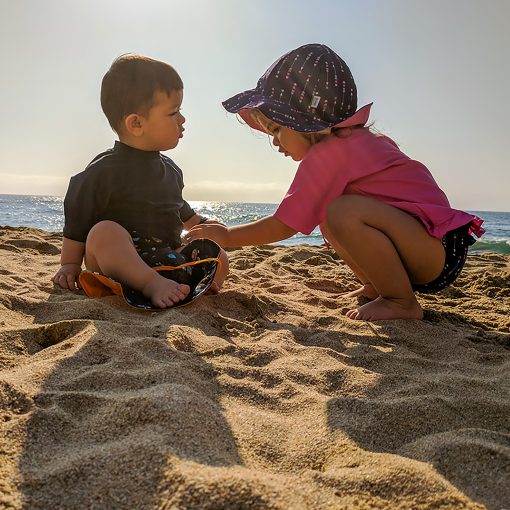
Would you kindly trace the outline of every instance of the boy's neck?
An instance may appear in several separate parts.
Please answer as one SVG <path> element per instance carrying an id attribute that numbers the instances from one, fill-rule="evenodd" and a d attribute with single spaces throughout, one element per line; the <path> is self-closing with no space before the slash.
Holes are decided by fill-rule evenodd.
<path id="1" fill-rule="evenodd" d="M 152 148 L 147 147 L 143 142 L 143 141 L 138 139 L 138 138 L 122 135 L 122 137 L 119 133 L 119 140 L 121 143 L 130 147 L 136 149 L 149 152 L 160 152 Z"/>

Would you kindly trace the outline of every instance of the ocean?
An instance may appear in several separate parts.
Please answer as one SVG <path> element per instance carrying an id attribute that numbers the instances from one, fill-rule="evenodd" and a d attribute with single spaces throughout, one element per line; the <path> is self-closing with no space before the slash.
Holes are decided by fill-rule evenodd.
<path id="1" fill-rule="evenodd" d="M 54 232 L 61 232 L 64 224 L 62 197 L 22 195 L 0 195 L 0 225 L 6 225 L 14 227 L 23 226 L 33 227 Z M 229 226 L 237 225 L 257 220 L 271 214 L 276 210 L 278 204 L 220 202 L 189 201 L 196 212 L 206 216 L 215 218 Z M 468 211 L 479 216 L 485 220 L 484 226 L 486 230 L 486 234 L 472 246 L 471 251 L 489 251 L 510 254 L 510 212 Z M 317 228 L 311 235 L 298 234 L 290 239 L 281 242 L 281 244 L 306 244 L 319 245 L 323 243 L 322 236 Z"/>

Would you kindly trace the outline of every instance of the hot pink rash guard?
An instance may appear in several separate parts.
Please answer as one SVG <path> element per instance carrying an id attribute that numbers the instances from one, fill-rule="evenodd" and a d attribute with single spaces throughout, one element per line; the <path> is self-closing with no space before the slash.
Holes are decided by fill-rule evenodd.
<path id="1" fill-rule="evenodd" d="M 274 216 L 282 222 L 293 229 L 307 235 L 317 226 L 325 221 L 327 205 L 342 194 L 353 194 L 371 197 L 410 213 L 421 221 L 431 236 L 442 238 L 447 232 L 463 225 L 470 224 L 470 231 L 480 237 L 485 230 L 481 227 L 483 220 L 471 214 L 451 208 L 446 196 L 437 184 L 428 169 L 421 163 L 406 156 L 390 138 L 371 133 L 366 129 L 352 129 L 351 135 L 343 138 L 332 135 L 312 147 L 301 162 L 289 190 L 277 209 Z"/>

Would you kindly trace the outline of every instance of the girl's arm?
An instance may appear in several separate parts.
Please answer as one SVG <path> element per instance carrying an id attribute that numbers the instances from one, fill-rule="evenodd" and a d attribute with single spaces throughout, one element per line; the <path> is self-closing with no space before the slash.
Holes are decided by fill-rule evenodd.
<path id="1" fill-rule="evenodd" d="M 229 227 L 213 224 L 201 224 L 192 228 L 185 237 L 185 240 L 189 242 L 195 239 L 210 239 L 216 242 L 223 247 L 237 247 L 241 246 L 265 244 L 274 242 L 289 238 L 297 232 L 280 221 L 273 216 L 269 216 L 260 220 L 244 225 Z"/>

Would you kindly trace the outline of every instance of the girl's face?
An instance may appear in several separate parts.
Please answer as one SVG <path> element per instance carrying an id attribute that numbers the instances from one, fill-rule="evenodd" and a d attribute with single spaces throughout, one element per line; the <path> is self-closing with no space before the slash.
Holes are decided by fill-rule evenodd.
<path id="1" fill-rule="evenodd" d="M 301 161 L 305 156 L 312 145 L 310 138 L 303 134 L 284 126 L 279 125 L 266 117 L 260 112 L 257 112 L 255 117 L 257 121 L 261 126 L 265 132 L 269 134 L 273 139 L 272 143 L 278 148 L 278 151 L 286 156 L 290 156 L 295 161 Z"/>

